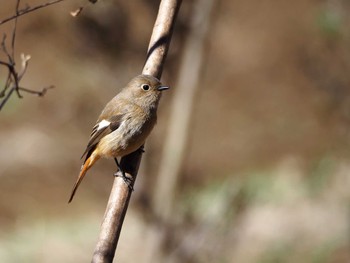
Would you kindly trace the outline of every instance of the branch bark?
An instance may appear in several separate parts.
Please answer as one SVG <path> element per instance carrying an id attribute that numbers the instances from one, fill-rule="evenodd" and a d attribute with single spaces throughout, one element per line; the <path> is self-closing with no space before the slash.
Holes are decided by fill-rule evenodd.
<path id="1" fill-rule="evenodd" d="M 200 76 L 204 54 L 204 47 L 210 23 L 210 15 L 214 4 L 214 0 L 197 0 L 195 3 L 195 8 L 190 21 L 190 30 L 184 46 L 184 50 L 179 73 L 178 79 L 171 106 L 169 121 L 169 125 L 164 144 L 162 158 L 160 162 L 159 171 L 155 185 L 154 206 L 156 214 L 165 222 L 169 222 L 171 218 L 171 211 L 173 211 L 173 201 L 174 203 L 176 185 L 180 174 L 187 145 L 187 141 L 191 124 L 190 120 L 192 115 L 196 92 L 199 90 Z"/>
<path id="2" fill-rule="evenodd" d="M 115 177 L 113 185 L 102 224 L 98 241 L 96 245 L 92 260 L 93 263 L 111 263 L 114 257 L 122 226 L 132 192 L 121 177 Z M 156 21 L 153 30 L 147 54 L 147 58 L 142 73 L 152 75 L 160 79 L 163 69 L 164 64 L 170 43 L 173 29 L 179 8 L 181 4 L 182 0 L 162 0 L 159 9 Z M 134 184 L 141 160 L 143 149 L 139 150 L 127 156 L 123 157 L 120 164 L 128 177 L 132 178 L 132 185 Z"/>
<path id="3" fill-rule="evenodd" d="M 188 237 L 184 238 L 177 247 L 171 246 L 171 252 L 164 247 L 165 242 L 177 229 L 169 226 L 174 226 L 174 217 L 177 221 L 180 217 L 175 204 L 175 195 L 178 181 L 181 175 L 181 171 L 186 153 L 186 147 L 188 147 L 188 138 L 191 127 L 191 121 L 196 95 L 200 87 L 200 74 L 205 61 L 205 43 L 208 37 L 212 11 L 215 6 L 215 0 L 196 0 L 194 3 L 193 13 L 191 15 L 190 27 L 184 47 L 176 89 L 173 93 L 173 99 L 170 112 L 168 129 L 163 146 L 162 158 L 159 165 L 159 170 L 155 184 L 153 200 L 153 205 L 155 217 L 159 219 L 158 222 L 151 222 L 146 242 L 147 246 L 146 249 L 147 253 L 144 262 L 148 263 L 155 262 L 173 263 L 190 261 L 193 252 L 192 248 L 198 248 L 201 243 L 196 243 L 192 246 L 186 246 L 188 243 Z M 165 249 L 167 251 L 166 256 L 162 253 Z"/>

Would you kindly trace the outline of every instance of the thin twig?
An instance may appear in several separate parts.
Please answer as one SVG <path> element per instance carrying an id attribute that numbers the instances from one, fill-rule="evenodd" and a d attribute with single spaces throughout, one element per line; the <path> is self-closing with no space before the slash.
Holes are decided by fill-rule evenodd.
<path id="1" fill-rule="evenodd" d="M 1 44 L 1 49 L 6 55 L 9 61 L 9 64 L 14 64 L 13 58 L 12 57 L 8 51 L 6 47 L 6 43 L 7 35 L 5 34 L 4 33 L 3 38 Z"/>
<path id="2" fill-rule="evenodd" d="M 16 37 L 17 25 L 19 10 L 20 0 L 17 0 L 16 7 L 16 17 L 14 21 L 14 27 L 12 31 L 11 46 L 11 56 L 9 57 L 13 58 L 9 61 L 11 61 L 13 65 L 12 69 L 11 67 L 13 73 L 15 85 L 16 88 L 15 89 L 16 92 L 18 97 L 20 98 L 22 97 L 19 91 L 18 85 L 19 87 L 19 81 L 17 72 L 16 72 L 14 67 L 15 61 L 15 45 Z"/>
<path id="3" fill-rule="evenodd" d="M 22 67 L 21 72 L 18 72 L 15 66 L 15 56 L 16 38 L 18 17 L 25 14 L 44 7 L 63 1 L 64 0 L 57 0 L 46 3 L 32 8 L 28 7 L 24 9 L 20 10 L 20 6 L 21 0 L 16 0 L 15 15 L 0 22 L 0 25 L 14 19 L 14 23 L 10 43 L 10 49 L 9 51 L 6 44 L 7 36 L 6 34 L 3 35 L 1 43 L 0 49 L 6 56 L 8 61 L 0 61 L 0 65 L 1 65 L 7 68 L 8 72 L 6 80 L 4 87 L 0 92 L 0 97 L 2 99 L 0 103 L 0 110 L 2 109 L 13 93 L 15 91 L 18 97 L 18 98 L 22 98 L 20 91 L 40 96 L 40 97 L 45 95 L 48 89 L 54 88 L 52 87 L 54 86 L 46 87 L 39 91 L 28 89 L 29 88 L 20 87 L 20 82 L 24 75 L 28 67 L 28 62 L 30 58 L 30 55 L 21 54 L 21 65 Z"/>
<path id="4" fill-rule="evenodd" d="M 39 9 L 44 8 L 51 5 L 64 1 L 65 0 L 54 0 L 37 6 L 31 7 L 26 8 L 18 11 L 17 13 L 16 11 L 16 15 L 6 18 L 1 21 L 0 20 L 0 25 L 4 24 L 10 21 L 15 19 L 20 16 L 24 15 Z"/>
<path id="5" fill-rule="evenodd" d="M 19 10 L 20 0 L 17 0 L 16 7 L 16 16 L 14 22 L 14 27 L 12 32 L 11 47 L 11 57 L 14 58 L 15 50 L 15 41 L 16 37 L 17 25 Z"/>
<path id="6" fill-rule="evenodd" d="M 21 57 L 22 65 L 22 69 L 21 73 L 18 74 L 18 79 L 21 80 L 25 73 L 28 67 L 28 61 L 30 60 L 31 56 L 29 55 L 24 55 L 22 52 Z"/>
<path id="7" fill-rule="evenodd" d="M 54 88 L 56 86 L 50 85 L 52 86 L 42 88 L 42 90 L 41 91 L 37 91 L 21 87 L 19 87 L 19 90 L 25 91 L 26 92 L 32 94 L 38 95 L 40 97 L 44 96 L 46 94 L 47 90 Z"/>
<path id="8" fill-rule="evenodd" d="M 121 177 L 115 177 L 113 186 L 108 203 L 101 228 L 99 239 L 95 248 L 92 261 L 94 263 L 111 263 L 113 260 L 120 233 L 131 195 L 131 191 L 127 185 Z M 171 39 L 172 32 L 178 11 L 181 4 L 181 0 L 162 0 L 160 4 L 158 15 L 154 26 L 147 55 L 147 59 L 144 67 L 142 73 L 151 75 L 160 78 Z M 120 164 L 122 168 L 126 173 L 128 177 L 133 178 L 133 184 L 136 179 L 137 174 L 142 155 L 140 150 L 123 157 Z"/>
<path id="9" fill-rule="evenodd" d="M 8 92 L 6 96 L 0 103 L 0 111 L 2 108 L 6 103 L 15 89 L 13 88 L 11 88 L 9 92 Z"/>

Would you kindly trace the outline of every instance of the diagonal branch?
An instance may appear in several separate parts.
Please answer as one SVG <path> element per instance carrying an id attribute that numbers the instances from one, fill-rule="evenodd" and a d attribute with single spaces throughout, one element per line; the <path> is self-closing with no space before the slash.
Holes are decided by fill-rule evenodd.
<path id="1" fill-rule="evenodd" d="M 123 222 L 128 206 L 131 195 L 131 191 L 122 178 L 123 177 L 115 177 L 112 189 L 101 228 L 99 239 L 95 248 L 92 261 L 94 263 L 111 263 L 113 260 L 119 237 Z M 157 18 L 153 30 L 148 50 L 147 57 L 142 73 L 152 75 L 159 78 L 161 77 L 164 63 L 170 43 L 173 29 L 178 11 L 181 4 L 181 0 L 161 0 Z M 132 185 L 135 182 L 142 155 L 142 149 L 122 158 L 121 165 L 127 176 L 133 178 Z"/>

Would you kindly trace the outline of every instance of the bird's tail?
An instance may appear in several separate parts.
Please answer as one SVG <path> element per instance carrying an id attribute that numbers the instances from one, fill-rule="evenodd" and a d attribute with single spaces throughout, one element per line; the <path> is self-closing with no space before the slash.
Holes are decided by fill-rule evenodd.
<path id="1" fill-rule="evenodd" d="M 84 163 L 81 168 L 81 170 L 77 180 L 72 190 L 70 198 L 68 202 L 69 203 L 71 202 L 74 196 L 76 191 L 84 177 L 86 173 L 91 167 L 100 157 L 93 154 L 84 162 Z"/>

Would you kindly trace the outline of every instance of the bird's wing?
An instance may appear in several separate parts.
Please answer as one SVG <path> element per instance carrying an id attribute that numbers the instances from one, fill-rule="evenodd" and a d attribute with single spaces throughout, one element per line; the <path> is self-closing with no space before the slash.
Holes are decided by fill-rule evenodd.
<path id="1" fill-rule="evenodd" d="M 118 114 L 120 115 L 115 115 L 107 119 L 103 119 L 96 123 L 92 130 L 88 144 L 81 158 L 83 158 L 86 154 L 86 158 L 85 160 L 90 156 L 92 152 L 96 147 L 96 146 L 101 139 L 102 138 L 117 129 L 118 129 L 122 122 L 122 121 L 124 114 Z"/>

